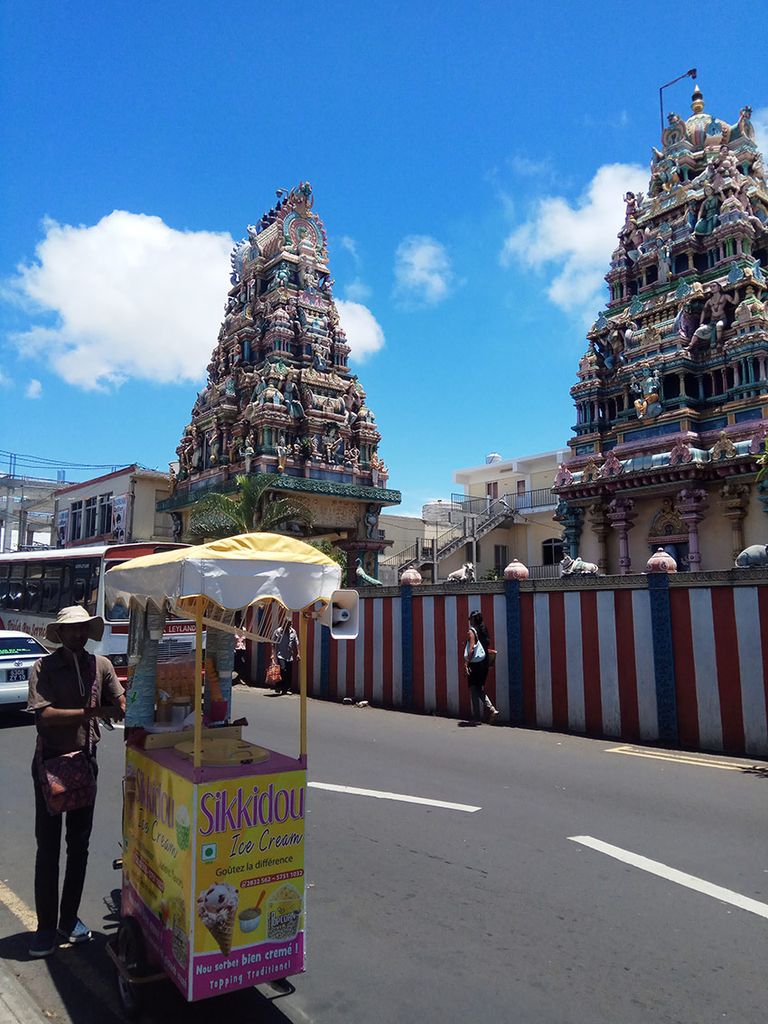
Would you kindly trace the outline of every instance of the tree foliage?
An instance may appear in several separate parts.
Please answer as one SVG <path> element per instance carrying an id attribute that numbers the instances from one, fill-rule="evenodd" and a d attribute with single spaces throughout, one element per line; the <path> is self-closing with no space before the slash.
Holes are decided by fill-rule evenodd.
<path id="1" fill-rule="evenodd" d="M 347 555 L 329 541 L 324 540 L 311 541 L 312 545 L 339 564 L 342 570 L 341 587 L 347 587 Z"/>
<path id="2" fill-rule="evenodd" d="M 243 533 L 260 532 L 278 532 L 290 523 L 298 523 L 306 533 L 312 526 L 312 517 L 309 508 L 301 502 L 293 499 L 274 497 L 272 493 L 278 478 L 275 474 L 259 474 L 251 476 L 238 475 L 235 480 L 237 490 L 234 495 L 210 493 L 201 498 L 190 511 L 188 534 L 194 538 L 218 539 Z"/>

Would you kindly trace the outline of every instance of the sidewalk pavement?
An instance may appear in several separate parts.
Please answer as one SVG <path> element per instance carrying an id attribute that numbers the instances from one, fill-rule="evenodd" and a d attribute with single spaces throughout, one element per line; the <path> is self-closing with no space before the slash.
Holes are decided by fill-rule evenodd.
<path id="1" fill-rule="evenodd" d="M 0 958 L 0 1024 L 47 1024 L 47 1020 L 31 996 L 14 973 L 9 963 Z"/>

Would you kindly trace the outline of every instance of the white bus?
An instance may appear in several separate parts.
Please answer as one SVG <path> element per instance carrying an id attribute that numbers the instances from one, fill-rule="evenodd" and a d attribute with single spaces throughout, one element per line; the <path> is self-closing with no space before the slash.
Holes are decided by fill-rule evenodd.
<path id="1" fill-rule="evenodd" d="M 86 608 L 90 615 L 101 615 L 106 623 L 102 640 L 89 648 L 111 660 L 119 677 L 125 679 L 127 671 L 128 612 L 122 605 L 105 606 L 104 575 L 108 569 L 129 559 L 182 546 L 177 544 L 147 542 L 113 545 L 104 545 L 0 554 L 0 629 L 15 630 L 30 634 L 46 646 L 45 629 L 61 608 L 78 604 Z M 194 648 L 195 623 L 168 618 L 160 648 L 160 657 L 164 660 L 190 654 Z"/>

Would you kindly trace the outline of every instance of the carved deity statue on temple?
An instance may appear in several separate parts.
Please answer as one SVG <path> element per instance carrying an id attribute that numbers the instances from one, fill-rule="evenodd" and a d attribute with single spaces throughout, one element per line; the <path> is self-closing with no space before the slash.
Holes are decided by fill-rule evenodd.
<path id="1" fill-rule="evenodd" d="M 278 460 L 277 468 L 279 473 L 283 473 L 286 468 L 286 462 L 291 453 L 291 446 L 287 443 L 285 434 L 281 432 L 276 448 L 276 452 Z"/>
<path id="2" fill-rule="evenodd" d="M 657 254 L 658 282 L 665 285 L 669 280 L 671 269 L 672 253 L 670 245 L 666 240 L 657 239 Z"/>
<path id="3" fill-rule="evenodd" d="M 241 449 L 240 454 L 244 460 L 245 469 L 245 473 L 250 474 L 252 459 L 255 453 L 255 440 L 253 432 L 250 430 L 246 436 L 244 444 Z"/>
<path id="4" fill-rule="evenodd" d="M 694 233 L 698 235 L 703 235 L 710 234 L 714 231 L 717 224 L 720 202 L 711 185 L 706 185 L 704 197 L 699 207 L 696 223 L 694 229 Z"/>
<path id="5" fill-rule="evenodd" d="M 630 381 L 630 387 L 639 397 L 634 401 L 634 405 L 638 419 L 643 419 L 647 417 L 655 417 L 661 410 L 660 398 L 661 382 L 658 370 L 646 365 L 640 368 L 640 375 L 633 376 Z"/>
<path id="6" fill-rule="evenodd" d="M 327 371 L 329 367 L 330 347 L 323 338 L 319 338 L 312 343 L 313 361 L 313 369 L 320 371 Z"/>
<path id="7" fill-rule="evenodd" d="M 685 347 L 688 352 L 693 352 L 700 348 L 719 343 L 726 325 L 727 306 L 735 304 L 735 300 L 729 295 L 723 291 L 722 285 L 718 282 L 714 282 L 711 287 L 709 295 L 701 311 L 699 325 L 693 333 L 692 337 Z"/>
<path id="8" fill-rule="evenodd" d="M 211 467 L 218 465 L 220 452 L 221 442 L 220 433 L 218 429 L 214 429 L 209 440 L 208 451 L 208 462 Z"/>
<path id="9" fill-rule="evenodd" d="M 284 391 L 284 398 L 286 407 L 291 416 L 296 419 L 301 419 L 305 418 L 305 411 L 301 401 L 299 389 L 295 381 L 293 373 L 289 372 L 285 382 Z"/>

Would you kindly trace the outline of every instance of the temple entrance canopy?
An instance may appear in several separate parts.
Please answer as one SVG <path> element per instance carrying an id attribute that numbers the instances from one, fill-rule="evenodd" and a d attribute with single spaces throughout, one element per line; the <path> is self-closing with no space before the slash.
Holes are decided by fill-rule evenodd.
<path id="1" fill-rule="evenodd" d="M 388 470 L 378 452 L 381 436 L 361 382 L 348 368 L 349 346 L 333 298 L 325 229 L 313 209 L 314 199 L 310 184 L 303 181 L 263 216 L 232 249 L 230 284 L 222 323 L 209 365 L 206 385 L 198 395 L 178 447 L 179 468 L 171 498 L 158 506 L 174 515 L 178 534 L 186 534 L 190 507 L 209 490 L 232 491 L 237 474 L 277 473 L 276 491 L 289 492 L 311 508 L 315 535 L 328 536 L 347 552 L 352 566 L 358 556 L 374 575 L 378 553 L 386 546 L 377 527 L 380 508 L 400 503 L 400 492 L 388 488 Z"/>
<path id="2" fill-rule="evenodd" d="M 671 113 L 658 150 L 653 146 L 648 192 L 624 195 L 625 215 L 606 276 L 610 300 L 589 331 L 572 394 L 577 414 L 569 461 L 561 467 L 554 485 L 562 500 L 558 512 L 569 546 L 610 572 L 643 571 L 648 545 L 674 544 L 692 569 L 729 568 L 737 552 L 748 543 L 765 542 L 764 519 L 758 510 L 768 497 L 754 486 L 758 455 L 763 451 L 768 429 L 768 315 L 765 304 L 768 257 L 768 192 L 762 155 L 756 145 L 750 107 L 743 107 L 735 124 L 706 113 L 703 95 L 697 87 L 692 98 L 692 115 L 686 120 Z M 651 522 L 663 497 L 678 522 L 673 539 Z"/>

